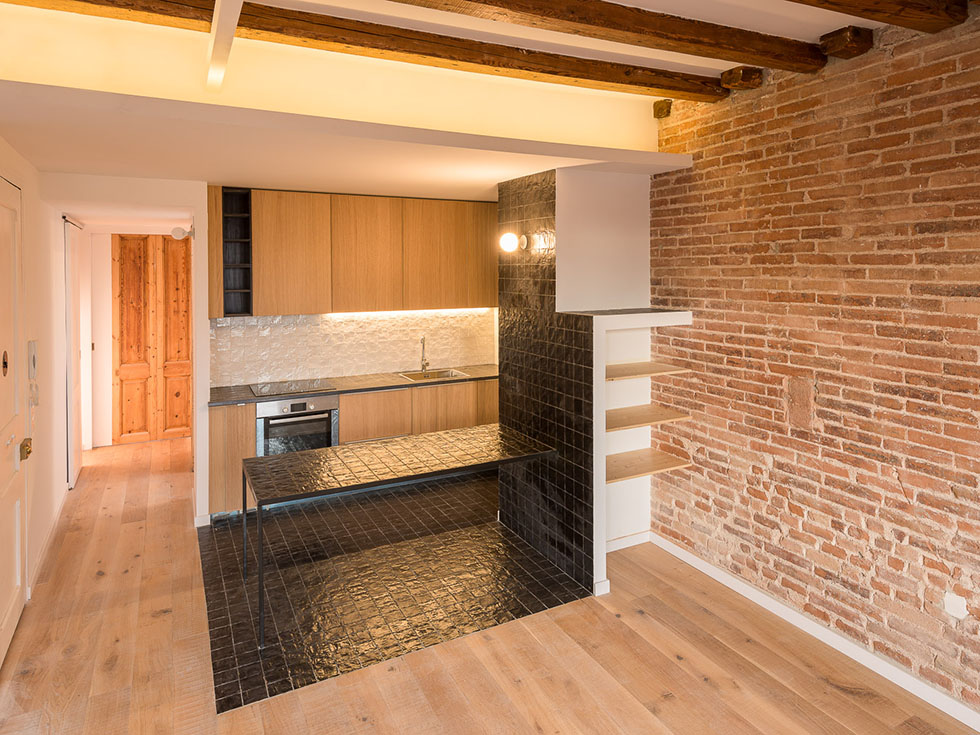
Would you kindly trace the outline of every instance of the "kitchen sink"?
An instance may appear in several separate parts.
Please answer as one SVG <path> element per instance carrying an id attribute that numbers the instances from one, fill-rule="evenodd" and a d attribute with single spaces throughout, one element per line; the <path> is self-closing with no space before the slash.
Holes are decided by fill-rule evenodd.
<path id="1" fill-rule="evenodd" d="M 436 370 L 431 370 L 401 373 L 400 376 L 415 382 L 429 380 L 452 378 L 468 377 L 468 374 L 452 369 L 440 369 Z"/>

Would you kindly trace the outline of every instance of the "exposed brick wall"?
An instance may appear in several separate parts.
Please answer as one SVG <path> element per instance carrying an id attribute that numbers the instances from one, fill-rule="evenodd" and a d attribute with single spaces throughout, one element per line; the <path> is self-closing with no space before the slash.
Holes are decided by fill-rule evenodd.
<path id="1" fill-rule="evenodd" d="M 694 154 L 694 169 L 652 179 L 652 304 L 693 310 L 694 328 L 655 330 L 652 351 L 694 368 L 693 374 L 654 382 L 654 400 L 691 411 L 695 420 L 653 432 L 660 447 L 693 456 L 693 470 L 659 476 L 653 480 L 653 530 L 718 566 L 723 567 L 980 709 L 980 331 L 980 5 L 966 24 L 934 36 L 897 29 L 882 30 L 871 53 L 849 61 L 834 60 L 818 75 L 774 73 L 763 87 L 714 105 L 677 102 L 661 129 L 661 150 Z M 943 596 L 949 589 L 967 597 L 972 615 L 960 623 L 943 612 Z"/>

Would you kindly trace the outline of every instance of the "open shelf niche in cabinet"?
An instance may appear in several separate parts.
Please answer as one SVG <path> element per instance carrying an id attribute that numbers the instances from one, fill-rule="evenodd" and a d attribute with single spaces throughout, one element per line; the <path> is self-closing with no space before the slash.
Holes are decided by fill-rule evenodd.
<path id="1" fill-rule="evenodd" d="M 249 189 L 225 187 L 222 190 L 222 268 L 224 315 L 228 317 L 233 316 L 248 316 L 252 314 L 252 256 L 251 193 Z"/>

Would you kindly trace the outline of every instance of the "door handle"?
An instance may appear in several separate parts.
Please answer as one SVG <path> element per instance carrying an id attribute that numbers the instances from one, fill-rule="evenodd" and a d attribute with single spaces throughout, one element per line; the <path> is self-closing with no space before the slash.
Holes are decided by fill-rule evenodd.
<path id="1" fill-rule="evenodd" d="M 31 456 L 33 449 L 32 442 L 32 438 L 28 437 L 23 440 L 20 444 L 20 460 L 22 461 L 27 459 Z"/>

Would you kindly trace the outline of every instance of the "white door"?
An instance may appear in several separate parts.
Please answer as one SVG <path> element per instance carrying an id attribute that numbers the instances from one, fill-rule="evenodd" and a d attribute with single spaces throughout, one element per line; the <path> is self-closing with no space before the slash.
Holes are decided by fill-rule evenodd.
<path id="1" fill-rule="evenodd" d="M 26 511 L 25 478 L 19 460 L 20 443 L 24 437 L 26 401 L 26 358 L 20 325 L 21 263 L 21 191 L 0 177 L 0 661 L 5 654 L 25 603 L 26 595 Z"/>
<path id="2" fill-rule="evenodd" d="M 81 292 L 79 258 L 81 251 L 81 228 L 65 220 L 64 227 L 66 299 L 65 298 L 66 316 L 67 393 L 67 483 L 69 488 L 75 486 L 82 465 L 81 364 L 80 331 Z"/>

